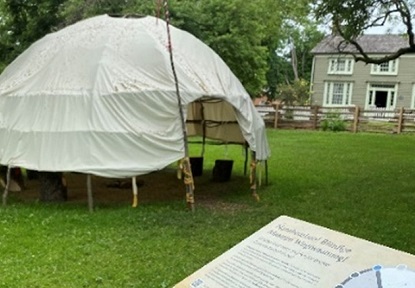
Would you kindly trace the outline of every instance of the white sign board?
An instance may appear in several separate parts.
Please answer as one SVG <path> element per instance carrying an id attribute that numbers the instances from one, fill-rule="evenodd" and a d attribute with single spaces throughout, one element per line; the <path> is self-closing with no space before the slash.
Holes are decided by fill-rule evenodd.
<path id="1" fill-rule="evenodd" d="M 270 223 L 173 287 L 178 288 L 313 288 L 404 288 L 415 287 L 415 256 L 306 222 L 285 216 L 281 216 Z"/>

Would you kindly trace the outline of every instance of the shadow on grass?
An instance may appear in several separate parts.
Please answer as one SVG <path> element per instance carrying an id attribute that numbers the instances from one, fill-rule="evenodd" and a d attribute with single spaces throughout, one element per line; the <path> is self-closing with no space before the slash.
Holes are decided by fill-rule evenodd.
<path id="1" fill-rule="evenodd" d="M 229 181 L 225 182 L 216 182 L 212 180 L 212 175 L 211 171 L 204 171 L 203 175 L 194 178 L 195 186 L 195 205 L 211 209 L 243 209 L 240 204 L 232 204 L 233 197 L 240 198 L 246 198 L 249 202 L 251 200 L 249 185 L 249 177 L 241 175 L 233 175 Z M 182 180 L 178 179 L 176 170 L 172 168 L 166 168 L 166 169 L 137 177 L 139 206 L 148 205 L 170 204 L 186 206 L 185 199 L 185 187 Z M 84 205 L 86 210 L 88 201 L 87 198 L 87 177 L 85 174 L 73 173 L 66 173 L 65 176 L 68 188 L 68 200 L 63 203 L 39 203 L 39 190 L 40 184 L 38 180 L 33 180 L 27 181 L 25 189 L 19 192 L 10 192 L 9 195 L 8 203 L 32 204 L 55 206 L 61 208 L 80 207 Z M 121 179 L 105 178 L 96 176 L 92 176 L 92 187 L 95 207 L 104 208 L 110 208 L 131 206 L 133 198 L 131 182 L 131 178 Z"/>

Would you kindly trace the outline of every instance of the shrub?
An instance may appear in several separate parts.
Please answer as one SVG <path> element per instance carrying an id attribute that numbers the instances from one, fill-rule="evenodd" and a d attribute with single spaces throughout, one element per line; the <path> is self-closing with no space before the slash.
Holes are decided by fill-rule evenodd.
<path id="1" fill-rule="evenodd" d="M 328 113 L 326 117 L 321 123 L 321 129 L 324 131 L 335 131 L 333 132 L 341 131 L 345 131 L 346 129 L 346 124 L 344 120 L 343 120 L 338 112 L 331 112 L 333 113 Z"/>
<path id="2" fill-rule="evenodd" d="M 310 94 L 310 86 L 309 82 L 303 79 L 298 79 L 300 80 L 295 80 L 292 84 L 290 83 L 281 85 L 278 87 L 279 91 L 279 94 L 276 99 L 280 99 L 284 104 L 289 105 L 305 105 L 309 104 Z"/>

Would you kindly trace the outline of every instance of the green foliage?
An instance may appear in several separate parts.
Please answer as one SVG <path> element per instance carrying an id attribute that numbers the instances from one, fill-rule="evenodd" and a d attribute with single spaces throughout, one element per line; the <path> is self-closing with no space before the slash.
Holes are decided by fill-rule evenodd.
<path id="1" fill-rule="evenodd" d="M 273 47 L 273 49 L 270 48 L 269 67 L 267 75 L 267 81 L 269 89 L 268 94 L 272 99 L 277 98 L 278 86 L 295 80 L 294 68 L 297 72 L 298 78 L 310 80 L 311 74 L 313 56 L 310 52 L 325 35 L 318 29 L 317 23 L 313 23 L 306 19 L 299 22 L 287 21 L 282 27 L 281 37 L 279 35 L 279 43 Z M 292 50 L 293 48 L 294 50 L 295 59 L 293 59 Z"/>
<path id="2" fill-rule="evenodd" d="M 335 132 L 344 131 L 346 130 L 346 124 L 344 120 L 341 117 L 340 113 L 334 112 L 330 113 L 328 113 L 325 119 L 321 121 L 321 122 L 320 126 L 323 131 L 331 131 Z"/>
<path id="3" fill-rule="evenodd" d="M 83 0 L 66 0 L 64 4 L 61 8 L 59 12 L 64 20 L 61 26 L 67 26 L 83 19 L 98 15 L 105 14 L 121 14 L 127 9 L 128 5 L 132 5 L 131 1 L 121 0 L 91 0 L 87 1 Z M 145 3 L 145 1 L 140 1 L 140 3 Z M 148 0 L 146 4 L 150 4 Z"/>
<path id="4" fill-rule="evenodd" d="M 58 15 L 59 9 L 65 0 L 40 0 L 36 1 L 18 0 L 5 0 L 0 3 L 0 12 L 2 15 L 0 23 L 0 53 L 2 56 L 0 63 L 0 68 L 3 68 L 10 62 L 27 48 L 31 44 L 46 34 L 53 31 L 62 19 Z"/>
<path id="5" fill-rule="evenodd" d="M 294 79 L 294 76 L 292 68 L 288 58 L 279 56 L 274 50 L 270 49 L 269 62 L 269 68 L 267 72 L 267 88 L 268 86 L 267 92 L 268 96 L 272 99 L 278 98 L 278 86 L 286 83 L 288 79 Z"/>
<path id="6" fill-rule="evenodd" d="M 415 7 L 413 1 L 403 0 L 390 1 L 376 0 L 348 0 L 344 1 L 328 0 L 323 1 L 319 0 L 314 0 L 314 11 L 317 19 L 324 19 L 327 23 L 331 23 L 333 32 L 339 33 L 348 40 L 353 39 L 362 34 L 367 29 L 371 27 L 379 27 L 388 24 L 394 23 L 398 25 L 402 25 L 407 26 L 407 17 L 411 17 Z"/>
<path id="7" fill-rule="evenodd" d="M 284 104 L 291 105 L 305 105 L 309 103 L 310 95 L 311 94 L 310 89 L 310 83 L 304 79 L 294 80 L 293 84 L 283 84 L 278 87 L 279 94 L 276 98 L 281 100 Z"/>
<path id="8" fill-rule="evenodd" d="M 230 0 L 232 1 L 211 0 L 207 1 L 201 1 L 193 11 L 193 17 L 198 23 L 202 23 L 195 32 L 189 31 L 197 36 L 201 39 L 220 55 L 233 71 L 252 95 L 261 90 L 265 83 L 265 75 L 267 64 L 267 51 L 261 42 L 264 37 L 265 28 L 261 21 L 260 11 L 256 5 L 256 1 Z M 189 28 L 197 26 L 188 24 L 184 27 Z M 187 16 L 191 12 L 187 9 Z"/>
<path id="9" fill-rule="evenodd" d="M 292 41 L 295 48 L 296 56 L 298 64 L 298 72 L 299 78 L 307 79 L 307 80 L 311 79 L 311 71 L 313 56 L 310 52 L 324 37 L 324 33 L 318 30 L 317 23 L 312 23 L 304 22 L 301 30 L 297 27 L 298 25 L 291 26 L 287 29 Z"/>

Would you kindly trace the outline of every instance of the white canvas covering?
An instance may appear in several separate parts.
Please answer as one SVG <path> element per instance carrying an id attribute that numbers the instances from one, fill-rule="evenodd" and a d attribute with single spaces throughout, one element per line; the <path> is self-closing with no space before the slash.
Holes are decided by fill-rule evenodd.
<path id="1" fill-rule="evenodd" d="M 180 116 L 168 48 L 166 25 L 164 21 L 150 16 L 139 18 L 120 18 L 103 15 L 84 20 L 48 35 L 36 42 L 7 67 L 0 77 L 0 164 L 42 171 L 75 171 L 107 177 L 127 177 L 144 174 L 160 169 L 184 157 L 184 143 Z M 226 130 L 216 128 L 209 132 L 211 137 L 230 142 L 247 141 L 251 149 L 256 151 L 257 159 L 267 159 L 270 155 L 263 121 L 256 111 L 249 96 L 233 73 L 214 51 L 187 32 L 171 27 L 173 53 L 184 111 L 194 101 L 203 97 L 225 100 L 222 105 L 206 111 L 212 123 L 231 122 L 236 119 L 239 125 L 221 125 Z M 201 122 L 188 125 L 189 134 L 200 134 Z M 197 115 L 189 110 L 189 117 L 198 120 Z"/>

